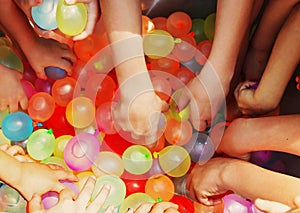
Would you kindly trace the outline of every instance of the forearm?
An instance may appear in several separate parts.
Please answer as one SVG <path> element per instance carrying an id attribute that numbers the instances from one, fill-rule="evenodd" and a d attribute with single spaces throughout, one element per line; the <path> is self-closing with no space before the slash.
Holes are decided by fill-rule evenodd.
<path id="1" fill-rule="evenodd" d="M 250 27 L 252 9 L 254 5 L 254 0 L 245 1 L 225 0 L 219 0 L 218 3 L 217 8 L 214 39 L 212 49 L 208 61 L 211 63 L 219 77 L 222 82 L 223 86 L 225 85 L 228 87 L 233 76 L 237 60 L 243 40 L 249 27 Z"/>
<path id="2" fill-rule="evenodd" d="M 119 83 L 123 83 L 127 78 L 136 74 L 147 72 L 146 64 L 145 62 L 143 48 L 141 32 L 141 10 L 140 5 L 141 5 L 139 0 L 125 0 L 121 1 L 115 0 L 102 0 L 101 4 L 103 19 L 105 26 L 107 31 L 108 37 L 112 45 L 112 49 L 115 61 L 117 75 Z M 150 80 L 148 76 L 148 84 Z"/>
<path id="3" fill-rule="evenodd" d="M 282 1 L 278 0 L 270 0 L 267 5 L 264 11 L 263 15 L 257 28 L 255 34 L 251 43 L 252 47 L 256 49 L 265 51 L 269 52 L 282 25 L 290 13 L 290 12 L 294 6 L 300 0 L 288 0 L 283 3 Z"/>
<path id="4" fill-rule="evenodd" d="M 30 49 L 34 40 L 37 36 L 31 26 L 27 18 L 14 2 L 13 0 L 0 0 L 1 7 L 0 8 L 0 23 L 6 34 L 26 53 L 26 49 Z"/>
<path id="5" fill-rule="evenodd" d="M 255 118 L 243 118 L 234 120 L 225 131 L 220 144 L 218 148 L 218 152 L 223 152 L 231 156 L 239 156 L 255 151 L 268 150 L 279 151 L 294 154 L 300 156 L 300 115 L 284 115 L 280 116 L 276 116 Z"/>
<path id="6" fill-rule="evenodd" d="M 246 198 L 250 199 L 254 201 L 256 198 L 260 198 L 280 202 L 290 206 L 294 206 L 295 205 L 293 201 L 296 196 L 299 196 L 300 192 L 300 179 L 294 177 L 279 173 L 268 170 L 245 161 L 233 159 L 227 166 L 223 171 L 222 176 L 223 183 L 225 187 Z"/>
<path id="7" fill-rule="evenodd" d="M 259 105 L 275 108 L 279 103 L 282 97 L 286 87 L 298 64 L 300 59 L 300 40 L 299 36 L 300 32 L 299 26 L 300 16 L 298 12 L 293 12 L 281 30 L 277 38 L 268 62 L 261 80 L 257 89 L 255 92 L 254 99 Z"/>

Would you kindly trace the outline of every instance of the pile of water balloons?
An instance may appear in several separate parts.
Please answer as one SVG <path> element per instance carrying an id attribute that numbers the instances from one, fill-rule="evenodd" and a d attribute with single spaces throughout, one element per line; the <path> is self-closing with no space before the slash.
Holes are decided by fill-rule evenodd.
<path id="1" fill-rule="evenodd" d="M 149 18 L 143 15 L 143 44 L 148 67 L 156 93 L 164 100 L 170 103 L 170 109 L 165 114 L 166 122 L 161 127 L 162 133 L 157 141 L 157 145 L 151 149 L 141 145 L 139 140 L 132 138 L 130 134 L 118 128 L 113 116 L 112 107 L 117 99 L 118 86 L 115 75 L 113 62 L 105 35 L 92 35 L 83 40 L 74 42 L 74 50 L 78 57 L 78 61 L 71 76 L 60 75 L 60 71 L 48 71 L 49 80 L 37 79 L 29 65 L 25 63 L 22 84 L 29 100 L 28 110 L 14 113 L 0 112 L 1 135 L 10 143 L 23 145 L 31 158 L 39 162 L 49 164 L 57 164 L 72 172 L 78 176 L 79 182 L 65 184 L 78 192 L 82 187 L 88 176 L 93 175 L 97 176 L 95 195 L 102 185 L 107 183 L 111 184 L 112 189 L 104 207 L 114 204 L 120 213 L 126 212 L 129 207 L 134 208 L 144 202 L 171 201 L 179 205 L 179 211 L 189 213 L 194 212 L 193 201 L 177 190 L 176 179 L 186 176 L 195 163 L 203 164 L 214 155 L 215 146 L 210 136 L 210 130 L 198 132 L 193 128 L 189 118 L 189 105 L 178 113 L 175 99 L 179 97 L 182 88 L 194 77 L 199 73 L 210 52 L 214 31 L 214 25 L 215 13 L 211 14 L 205 19 L 191 19 L 186 12 L 175 12 L 166 17 Z M 84 4 L 66 5 L 63 0 L 44 0 L 42 5 L 32 9 L 32 14 L 35 21 L 42 29 L 51 30 L 58 28 L 67 35 L 72 36 L 79 34 L 84 29 L 87 11 Z M 0 45 L 6 50 L 1 52 L 0 63 L 23 72 L 23 64 L 16 59 L 8 45 Z M 49 208 L 57 202 L 57 194 L 50 192 L 43 196 L 43 203 L 45 208 Z M 69 13 L 77 17 L 69 19 Z M 242 201 L 238 204 L 244 205 Z M 8 57 L 3 56 L 4 52 Z"/>

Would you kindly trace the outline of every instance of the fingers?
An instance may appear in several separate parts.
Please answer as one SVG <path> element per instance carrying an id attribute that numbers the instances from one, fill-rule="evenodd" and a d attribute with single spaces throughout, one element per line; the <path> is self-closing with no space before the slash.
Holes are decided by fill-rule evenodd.
<path id="1" fill-rule="evenodd" d="M 89 205 L 88 210 L 91 212 L 98 212 L 104 204 L 106 200 L 109 195 L 111 189 L 110 185 L 104 184 L 96 197 L 93 202 Z M 106 210 L 109 211 L 112 209 L 114 209 L 114 207 L 110 207 Z"/>
<path id="2" fill-rule="evenodd" d="M 35 194 L 34 194 L 32 198 L 28 203 L 28 208 L 29 212 L 38 213 L 43 213 L 44 210 L 43 207 L 41 200 L 41 197 Z"/>
<path id="3" fill-rule="evenodd" d="M 78 177 L 72 173 L 65 170 L 61 167 L 57 165 L 52 165 L 50 164 L 48 165 L 51 169 L 51 167 L 54 168 L 55 172 L 54 170 L 56 176 L 58 180 L 65 180 L 74 181 L 78 181 Z"/>
<path id="4" fill-rule="evenodd" d="M 104 213 L 114 213 L 114 208 L 115 210 L 114 206 L 109 206 Z"/>
<path id="5" fill-rule="evenodd" d="M 68 188 L 65 188 L 61 190 L 59 194 L 59 198 L 60 202 L 62 200 L 73 200 L 73 199 L 76 195 L 74 191 Z"/>
<path id="6" fill-rule="evenodd" d="M 138 207 L 134 212 L 137 213 L 141 213 L 150 212 L 152 208 L 152 206 L 155 204 L 151 203 L 144 203 Z"/>
<path id="7" fill-rule="evenodd" d="M 155 204 L 152 209 L 151 212 L 155 213 L 164 212 L 168 210 L 168 211 L 177 212 L 178 212 L 177 209 L 178 209 L 178 205 L 175 204 L 171 202 L 161 202 L 156 204 Z"/>
<path id="8" fill-rule="evenodd" d="M 25 155 L 25 152 L 23 148 L 17 145 L 16 145 L 9 147 L 6 152 L 10 155 L 12 156 L 19 155 Z"/>
<path id="9" fill-rule="evenodd" d="M 89 177 L 87 181 L 85 182 L 84 186 L 77 199 L 77 200 L 81 206 L 82 205 L 87 206 L 88 203 L 92 195 L 94 189 L 95 183 L 95 178 L 93 177 Z"/>
<path id="10" fill-rule="evenodd" d="M 178 205 L 175 204 L 170 202 L 160 202 L 158 203 L 154 203 L 156 204 L 150 203 L 145 203 L 139 206 L 135 211 L 135 213 L 143 213 L 148 212 L 153 213 L 170 212 L 168 213 L 178 212 L 177 209 L 178 209 Z M 126 212 L 128 213 L 130 211 Z"/>
<path id="11" fill-rule="evenodd" d="M 263 211 L 275 213 L 281 213 L 289 211 L 291 209 L 290 207 L 280 203 L 272 201 L 264 200 L 260 199 L 256 199 L 255 202 L 255 206 L 259 209 Z"/>
<path id="12" fill-rule="evenodd" d="M 89 3 L 93 0 L 65 0 L 66 3 L 69 4 L 82 3 Z"/>
<path id="13" fill-rule="evenodd" d="M 22 98 L 21 98 L 19 102 L 22 109 L 25 110 L 28 108 L 28 99 L 26 95 Z"/>

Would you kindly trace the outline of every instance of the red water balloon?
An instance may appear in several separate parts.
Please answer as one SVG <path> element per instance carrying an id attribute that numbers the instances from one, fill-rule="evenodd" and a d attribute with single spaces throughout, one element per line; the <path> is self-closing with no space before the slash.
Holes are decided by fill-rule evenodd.
<path id="1" fill-rule="evenodd" d="M 98 51 L 109 43 L 105 36 L 99 37 L 98 35 L 92 34 L 86 38 L 82 40 L 79 40 L 74 43 L 74 51 L 77 57 L 81 60 L 86 62 L 98 52 Z"/>
<path id="2" fill-rule="evenodd" d="M 180 66 L 180 63 L 175 58 L 169 57 L 162 57 L 164 58 L 155 59 L 151 60 L 151 69 L 153 70 L 166 72 L 170 74 L 175 75 Z"/>
<path id="3" fill-rule="evenodd" d="M 195 60 L 201 65 L 204 65 L 206 61 L 209 56 L 212 46 L 212 41 L 208 40 L 204 40 L 200 42 L 199 42 L 197 46 L 198 51 L 195 56 Z"/>
<path id="4" fill-rule="evenodd" d="M 182 62 L 191 60 L 197 52 L 196 43 L 195 39 L 191 35 L 187 35 L 182 37 L 181 36 L 181 41 L 176 43 L 172 52 L 172 53 L 178 60 Z"/>
<path id="5" fill-rule="evenodd" d="M 167 31 L 173 35 L 175 37 L 181 37 L 187 35 L 190 31 L 192 27 L 192 20 L 190 16 L 187 13 L 179 11 L 180 12 L 175 12 L 170 15 L 167 19 Z"/>
<path id="6" fill-rule="evenodd" d="M 179 206 L 178 211 L 181 213 L 193 213 L 194 211 L 194 207 L 193 202 L 188 198 L 183 196 L 179 196 L 177 195 L 175 196 L 169 201 L 172 202 L 178 205 Z"/>
<path id="7" fill-rule="evenodd" d="M 136 179 L 132 178 L 128 179 L 126 178 L 122 178 L 122 179 L 124 182 L 126 186 L 126 197 L 132 194 L 139 192 L 145 192 L 145 186 L 147 179 Z"/>
<path id="8" fill-rule="evenodd" d="M 103 103 L 107 102 L 112 101 L 115 91 L 116 87 L 116 83 L 115 82 L 110 76 L 103 74 L 92 74 L 88 79 L 85 86 L 85 93 L 87 97 L 94 101 L 96 107 Z"/>
<path id="9" fill-rule="evenodd" d="M 51 128 L 56 138 L 62 135 L 75 135 L 75 130 L 73 126 L 67 121 L 66 116 L 66 107 L 58 106 L 56 106 L 55 110 L 52 116 L 46 121 L 46 125 L 49 129 Z"/>
<path id="10" fill-rule="evenodd" d="M 180 67 L 177 71 L 175 75 L 175 78 L 170 78 L 169 80 L 171 85 L 174 90 L 177 90 L 183 87 L 183 86 L 188 84 L 196 75 L 189 69 L 185 67 Z"/>
<path id="11" fill-rule="evenodd" d="M 21 78 L 21 83 L 25 93 L 28 99 L 30 99 L 32 95 L 36 93 L 35 89 L 32 83 L 26 80 L 22 79 Z"/>
<path id="12" fill-rule="evenodd" d="M 155 29 L 163 30 L 167 31 L 167 27 L 166 22 L 167 24 L 167 18 L 165 17 L 156 17 L 152 18 L 152 20 L 153 24 L 154 22 Z"/>

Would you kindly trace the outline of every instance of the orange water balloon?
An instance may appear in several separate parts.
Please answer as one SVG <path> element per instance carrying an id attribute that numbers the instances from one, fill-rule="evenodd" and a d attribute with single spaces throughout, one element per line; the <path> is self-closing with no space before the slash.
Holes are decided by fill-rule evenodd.
<path id="1" fill-rule="evenodd" d="M 80 93 L 80 88 L 77 84 L 77 82 L 74 78 L 70 77 L 65 77 L 65 78 L 57 80 L 56 80 L 52 86 L 51 92 L 52 96 L 57 104 L 61 106 L 67 106 L 67 105 L 73 98 L 78 96 Z"/>
<path id="2" fill-rule="evenodd" d="M 145 187 L 145 193 L 151 196 L 154 200 L 158 201 L 160 200 L 165 201 L 169 201 L 174 195 L 175 189 L 174 184 L 171 179 L 168 176 L 161 174 L 157 175 L 155 175 L 150 177 L 147 181 Z"/>
<path id="3" fill-rule="evenodd" d="M 153 31 L 155 27 L 153 22 L 152 21 L 148 16 L 142 15 L 142 34 L 144 35 L 152 31 L 152 29 Z"/>
<path id="4" fill-rule="evenodd" d="M 167 123 L 166 128 L 164 134 L 167 141 L 171 144 L 179 145 L 180 146 L 188 143 L 192 136 L 193 129 L 191 124 L 188 120 L 184 121 L 179 121 L 175 119 L 172 118 L 167 121 Z"/>
<path id="5" fill-rule="evenodd" d="M 53 97 L 49 94 L 45 92 L 39 92 L 35 94 L 31 96 L 31 97 L 28 104 L 28 113 L 30 116 L 34 121 L 43 122 L 48 120 L 53 114 L 55 110 L 55 101 Z"/>
<path id="6" fill-rule="evenodd" d="M 95 107 L 91 99 L 90 99 L 86 97 L 79 97 L 72 99 L 68 104 L 66 108 L 66 117 L 68 122 L 73 126 L 77 128 L 84 128 L 89 126 L 94 121 L 95 115 Z"/>

